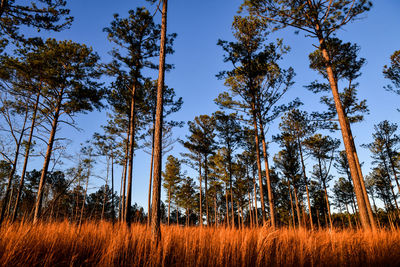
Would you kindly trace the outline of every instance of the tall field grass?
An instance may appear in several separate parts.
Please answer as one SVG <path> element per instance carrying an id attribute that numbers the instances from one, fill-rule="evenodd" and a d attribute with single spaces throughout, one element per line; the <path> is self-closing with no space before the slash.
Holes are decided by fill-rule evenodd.
<path id="1" fill-rule="evenodd" d="M 105 222 L 92 222 L 84 224 L 80 228 L 67 222 L 59 223 L 43 223 L 36 226 L 26 223 L 4 224 L 0 230 L 0 266 L 7 266 L 400 266 L 400 229 L 380 230 L 374 233 L 357 230 L 325 230 L 311 231 L 304 229 L 283 229 L 273 230 L 269 228 L 243 229 L 166 226 L 162 226 L 162 240 L 158 249 L 152 249 L 150 243 L 150 230 L 143 225 L 137 224 L 128 228 L 123 225 L 115 225 Z"/>

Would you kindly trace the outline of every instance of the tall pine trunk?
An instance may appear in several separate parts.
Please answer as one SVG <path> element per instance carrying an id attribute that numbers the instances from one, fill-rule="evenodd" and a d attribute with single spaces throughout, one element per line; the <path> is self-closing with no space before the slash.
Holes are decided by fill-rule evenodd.
<path id="1" fill-rule="evenodd" d="M 137 85 L 135 80 L 134 82 L 131 94 L 131 107 L 130 111 L 129 132 L 130 132 L 129 139 L 129 146 L 128 163 L 129 161 L 128 168 L 128 180 L 126 192 L 125 213 L 125 221 L 129 227 L 130 226 L 132 217 L 131 210 L 132 193 L 133 173 L 133 160 L 135 141 L 134 143 L 135 133 L 135 115 L 136 88 Z"/>
<path id="2" fill-rule="evenodd" d="M 266 178 L 267 180 L 268 197 L 270 212 L 270 216 L 271 224 L 272 228 L 275 228 L 275 213 L 274 202 L 274 198 L 272 190 L 270 175 L 269 168 L 268 157 L 266 144 L 264 131 L 263 126 L 263 124 L 261 120 L 261 116 L 259 116 L 260 130 L 263 152 L 265 167 Z"/>
<path id="3" fill-rule="evenodd" d="M 337 84 L 331 63 L 331 59 L 327 50 L 326 45 L 326 41 L 321 32 L 319 25 L 317 23 L 316 28 L 318 33 L 317 37 L 318 37 L 320 45 L 320 50 L 322 54 L 325 61 L 327 74 L 329 82 L 332 92 L 335 105 L 337 112 L 341 130 L 346 153 L 349 165 L 351 176 L 353 180 L 354 188 L 356 196 L 360 214 L 361 221 L 365 230 L 370 228 L 375 229 L 375 224 L 371 216 L 368 212 L 369 199 L 365 197 L 362 186 L 361 181 L 363 178 L 359 173 L 357 166 L 355 155 L 356 155 L 352 141 L 352 138 L 345 113 L 341 102 Z"/>
<path id="4" fill-rule="evenodd" d="M 165 64 L 166 33 L 167 27 L 167 4 L 168 0 L 163 0 L 161 33 L 160 48 L 160 54 L 159 69 L 157 89 L 156 121 L 155 126 L 154 169 L 154 173 L 152 211 L 151 229 L 152 237 L 152 244 L 153 248 L 157 247 L 161 239 L 160 222 L 161 211 L 160 210 L 161 184 L 162 156 L 162 139 L 163 117 L 163 92 L 164 86 Z"/>
<path id="5" fill-rule="evenodd" d="M 128 160 L 129 147 L 130 133 L 130 127 L 128 127 L 126 142 L 125 153 L 124 165 L 123 170 L 122 179 L 123 183 L 122 188 L 122 196 L 121 200 L 122 204 L 121 203 L 122 211 L 121 222 L 124 221 L 125 221 L 125 217 L 126 189 L 126 180 L 127 176 Z M 130 124 L 130 117 L 129 119 L 129 126 Z"/>

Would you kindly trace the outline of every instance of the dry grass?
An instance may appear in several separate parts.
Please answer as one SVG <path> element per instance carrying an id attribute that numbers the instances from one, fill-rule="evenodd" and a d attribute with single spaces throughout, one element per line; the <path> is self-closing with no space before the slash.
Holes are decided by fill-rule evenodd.
<path id="1" fill-rule="evenodd" d="M 80 230 L 75 224 L 64 223 L 51 223 L 34 226 L 27 224 L 4 225 L 0 230 L 0 266 L 147 266 L 151 265 L 162 266 L 400 266 L 400 230 L 380 230 L 376 233 L 348 230 L 331 232 L 327 230 L 315 231 L 282 229 L 274 231 L 268 228 L 238 230 L 223 228 L 210 228 L 166 226 L 162 227 L 162 240 L 160 248 L 152 252 L 150 244 L 150 232 L 144 225 L 134 225 L 129 229 L 121 224 L 113 226 L 109 223 L 85 223 Z"/>

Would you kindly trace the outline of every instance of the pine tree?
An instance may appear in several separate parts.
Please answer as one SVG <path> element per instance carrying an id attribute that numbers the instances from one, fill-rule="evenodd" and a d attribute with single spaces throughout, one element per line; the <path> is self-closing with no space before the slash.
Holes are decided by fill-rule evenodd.
<path id="1" fill-rule="evenodd" d="M 73 17 L 69 16 L 70 10 L 65 7 L 67 2 L 63 0 L 40 0 L 30 1 L 29 3 L 19 0 L 2 0 L 0 4 L 0 34 L 1 38 L 7 36 L 15 40 L 21 41 L 25 37 L 19 31 L 21 27 L 28 26 L 37 29 L 38 31 L 42 29 L 54 31 L 60 31 L 70 26 L 73 20 Z"/>
<path id="2" fill-rule="evenodd" d="M 283 53 L 287 52 L 288 48 L 283 46 L 281 40 L 276 44 L 262 45 L 266 38 L 262 31 L 264 24 L 258 19 L 252 16 L 248 17 L 235 16 L 233 24 L 234 34 L 237 42 L 230 42 L 219 40 L 218 44 L 223 48 L 226 53 L 224 61 L 232 63 L 234 67 L 231 71 L 222 71 L 217 77 L 225 79 L 225 84 L 231 91 L 220 94 L 216 100 L 217 104 L 222 107 L 244 112 L 254 129 L 259 177 L 259 183 L 262 184 L 262 178 L 261 163 L 259 147 L 259 138 L 261 138 L 266 173 L 271 224 L 275 228 L 275 222 L 273 196 L 269 172 L 267 151 L 264 131 L 264 127 L 278 116 L 285 109 L 281 106 L 274 106 L 277 102 L 292 84 L 292 79 L 294 75 L 293 69 L 284 70 L 279 67 L 278 62 L 281 58 Z M 264 193 L 261 185 L 260 187 L 261 202 L 264 224 L 266 221 L 266 217 L 264 201 Z"/>
<path id="3" fill-rule="evenodd" d="M 165 172 L 162 173 L 164 180 L 163 186 L 166 191 L 167 191 L 168 207 L 168 226 L 170 223 L 170 210 L 171 202 L 175 197 L 176 199 L 177 190 L 182 179 L 181 169 L 181 165 L 178 159 L 174 157 L 170 154 L 167 159 L 167 162 L 165 166 Z"/>
<path id="4" fill-rule="evenodd" d="M 93 110 L 93 109 L 102 107 L 101 101 L 103 94 L 100 84 L 96 81 L 101 75 L 97 68 L 97 64 L 99 59 L 98 55 L 84 45 L 78 44 L 71 41 L 57 41 L 53 39 L 49 39 L 45 42 L 35 48 L 38 60 L 41 60 L 42 64 L 41 70 L 46 74 L 43 79 L 44 89 L 42 92 L 45 100 L 41 104 L 45 106 L 46 115 L 51 123 L 51 129 L 49 139 L 47 143 L 47 149 L 41 176 L 35 208 L 34 223 L 40 218 L 44 186 L 46 182 L 46 177 L 50 161 L 56 134 L 59 123 L 63 122 L 62 116 L 71 116 Z"/>
<path id="5" fill-rule="evenodd" d="M 376 229 L 371 208 L 366 192 L 362 175 L 359 167 L 359 163 L 348 119 L 346 116 L 343 105 L 341 101 L 338 86 L 338 77 L 332 64 L 332 59 L 328 44 L 330 37 L 347 24 L 355 20 L 362 14 L 370 9 L 372 5 L 371 1 L 365 0 L 344 0 L 328 1 L 324 0 L 310 1 L 312 0 L 303 1 L 289 0 L 291 1 L 269 0 L 245 0 L 242 8 L 247 8 L 250 13 L 260 17 L 265 21 L 271 24 L 274 30 L 290 27 L 294 28 L 297 32 L 301 30 L 307 33 L 307 36 L 313 37 L 318 40 L 318 48 L 324 60 L 324 65 L 329 83 L 333 96 L 348 160 L 353 181 L 363 227 Z"/>

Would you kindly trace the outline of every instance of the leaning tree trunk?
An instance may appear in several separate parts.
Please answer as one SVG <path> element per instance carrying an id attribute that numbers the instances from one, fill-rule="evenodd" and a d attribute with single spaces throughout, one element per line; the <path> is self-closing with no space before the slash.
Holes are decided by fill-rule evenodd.
<path id="1" fill-rule="evenodd" d="M 268 198 L 269 203 L 270 213 L 271 224 L 272 228 L 275 228 L 275 213 L 274 202 L 274 198 L 272 190 L 270 175 L 269 168 L 268 157 L 266 144 L 264 131 L 263 126 L 263 124 L 261 120 L 261 116 L 259 116 L 260 129 L 260 133 L 262 142 L 263 153 L 265 166 L 265 171 L 267 180 Z"/>
<path id="2" fill-rule="evenodd" d="M 0 216 L 0 225 L 1 225 L 3 221 L 5 216 L 5 212 L 7 208 L 7 203 L 10 193 L 10 191 L 12 187 L 12 181 L 15 173 L 19 155 L 19 151 L 22 143 L 23 136 L 25 131 L 25 127 L 28 115 L 28 109 L 26 106 L 26 111 L 22 129 L 20 135 L 18 139 L 15 138 L 14 134 L 12 135 L 15 139 L 16 143 L 16 149 L 14 158 L 12 163 L 12 167 L 9 173 L 8 177 L 8 181 L 5 194 L 2 203 L 1 211 Z M 11 203 L 11 198 L 9 201 L 10 205 Z"/>
<path id="3" fill-rule="evenodd" d="M 358 172 L 354 148 L 352 142 L 351 143 L 352 137 L 348 125 L 343 107 L 341 102 L 340 97 L 338 90 L 337 81 L 334 75 L 333 69 L 331 63 L 331 59 L 327 50 L 325 38 L 324 38 L 320 29 L 319 25 L 316 25 L 320 47 L 320 51 L 321 51 L 326 64 L 326 69 L 328 78 L 332 92 L 335 105 L 337 112 L 345 148 L 350 170 L 353 181 L 354 187 L 359 208 L 360 216 L 363 226 L 366 229 L 370 228 L 375 229 L 375 224 L 373 220 L 368 213 L 369 200 L 365 198 L 362 187 L 361 180 L 363 179 Z"/>
<path id="4" fill-rule="evenodd" d="M 134 143 L 135 133 L 135 115 L 136 87 L 136 81 L 134 81 L 134 82 L 131 94 L 131 99 L 130 120 L 129 131 L 130 133 L 129 140 L 128 169 L 128 179 L 126 196 L 125 209 L 125 222 L 126 222 L 129 227 L 131 223 L 132 210 L 131 212 L 131 209 L 132 194 L 133 172 L 133 160 L 135 141 Z"/>
<path id="5" fill-rule="evenodd" d="M 366 201 L 366 205 L 369 218 L 372 228 L 375 229 L 376 225 L 374 221 L 374 218 L 372 209 L 369 200 L 364 181 L 360 163 L 358 157 L 357 151 L 352 134 L 350 122 L 349 122 L 347 116 L 346 119 L 348 130 L 350 134 L 350 138 L 353 150 L 353 152 L 359 177 L 364 198 Z"/>
<path id="6" fill-rule="evenodd" d="M 56 132 L 60 113 L 60 108 L 62 99 L 63 98 L 59 97 L 56 107 L 49 139 L 45 158 L 41 175 L 37 196 L 35 207 L 33 223 L 37 223 L 40 217 L 41 213 L 42 202 L 43 198 L 45 182 L 51 157 Z"/>
<path id="7" fill-rule="evenodd" d="M 168 0 L 163 0 L 161 33 L 160 48 L 159 75 L 158 76 L 157 95 L 156 116 L 155 132 L 154 163 L 154 174 L 152 210 L 152 219 L 151 224 L 152 242 L 153 248 L 157 247 L 161 239 L 160 222 L 161 211 L 160 208 L 161 186 L 162 153 L 162 139 L 163 117 L 163 92 L 164 86 L 165 64 L 166 33 L 167 27 L 167 4 Z"/>
<path id="8" fill-rule="evenodd" d="M 24 180 L 26 172 L 29 157 L 31 144 L 32 142 L 33 134 L 36 121 L 37 113 L 40 97 L 40 90 L 37 95 L 37 96 L 32 116 L 30 131 L 27 144 L 26 143 L 26 148 L 24 161 L 23 168 L 17 194 L 12 219 L 13 223 L 16 219 L 18 212 L 19 207 L 19 203 L 24 184 Z M 1 221 L 0 219 L 0 223 L 1 225 Z"/>

